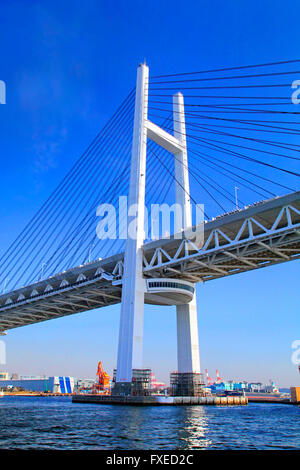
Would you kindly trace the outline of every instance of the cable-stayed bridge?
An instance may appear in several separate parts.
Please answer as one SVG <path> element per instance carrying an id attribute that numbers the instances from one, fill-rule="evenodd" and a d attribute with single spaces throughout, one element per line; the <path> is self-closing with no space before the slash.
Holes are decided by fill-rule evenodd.
<path id="1" fill-rule="evenodd" d="M 176 305 L 178 336 L 178 372 L 200 372 L 195 292 L 195 284 L 296 259 L 300 253 L 300 193 L 297 189 L 299 176 L 299 133 L 298 109 L 291 99 L 291 84 L 300 74 L 295 68 L 300 60 L 149 77 L 148 67 L 143 64 L 138 68 L 137 85 L 18 237 L 1 257 L 0 331 L 118 303 L 122 304 L 118 362 L 117 383 L 130 383 L 132 368 L 142 368 L 143 302 L 159 305 Z M 176 201 L 182 209 L 181 232 L 192 226 L 197 230 L 191 204 L 204 203 L 203 241 L 198 244 L 186 234 L 178 238 L 175 230 L 152 239 L 153 221 L 150 217 L 145 231 L 145 209 L 152 204 L 172 204 Z M 116 208 L 115 228 L 118 236 L 99 240 L 96 229 L 99 219 L 98 205 L 106 203 Z M 127 238 L 128 222 L 120 209 L 119 195 L 128 196 L 128 205 L 136 205 L 136 239 Z"/>
<path id="2" fill-rule="evenodd" d="M 224 216 L 205 224 L 205 242 L 203 248 L 189 252 L 189 244 L 187 240 L 163 239 L 148 243 L 143 246 L 144 258 L 144 274 L 147 279 L 146 296 L 151 304 L 151 292 L 159 292 L 161 288 L 148 286 L 155 279 L 167 277 L 176 280 L 196 282 L 206 281 L 300 258 L 300 191 L 289 195 L 276 198 Z M 119 303 L 121 300 L 121 290 L 124 265 L 124 252 L 101 260 L 93 261 L 60 273 L 48 278 L 18 289 L 1 296 L 1 318 L 0 323 L 3 330 Z M 168 297 L 164 288 L 161 303 L 173 305 L 175 301 L 172 296 Z"/>

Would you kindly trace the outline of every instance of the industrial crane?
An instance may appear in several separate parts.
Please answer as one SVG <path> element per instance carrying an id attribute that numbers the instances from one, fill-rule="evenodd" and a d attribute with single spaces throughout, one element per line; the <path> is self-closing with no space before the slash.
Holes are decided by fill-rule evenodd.
<path id="1" fill-rule="evenodd" d="M 98 364 L 97 374 L 96 372 L 96 374 L 98 378 L 98 383 L 95 383 L 93 387 L 93 391 L 94 393 L 98 393 L 106 395 L 110 395 L 111 391 L 110 386 L 110 376 L 104 371 L 101 360 Z"/>
<path id="2" fill-rule="evenodd" d="M 224 380 L 220 377 L 219 373 L 219 372 L 220 371 L 216 370 L 217 383 L 220 383 Z"/>
<path id="3" fill-rule="evenodd" d="M 208 369 L 205 369 L 207 382 L 208 385 L 212 385 L 213 383 L 213 381 L 211 377 L 209 377 L 208 373 Z"/>

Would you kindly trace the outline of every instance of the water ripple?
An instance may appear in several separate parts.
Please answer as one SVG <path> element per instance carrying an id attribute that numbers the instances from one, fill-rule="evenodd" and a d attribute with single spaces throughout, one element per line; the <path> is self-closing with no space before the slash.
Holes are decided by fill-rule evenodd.
<path id="1" fill-rule="evenodd" d="M 296 406 L 264 404 L 251 404 L 246 407 L 205 407 L 201 406 L 187 407 L 136 407 L 83 404 L 74 405 L 68 397 L 51 397 L 45 398 L 23 397 L 5 397 L 0 400 L 0 448 L 21 449 L 120 449 L 178 449 L 183 450 L 194 449 L 300 449 L 300 408 Z"/>

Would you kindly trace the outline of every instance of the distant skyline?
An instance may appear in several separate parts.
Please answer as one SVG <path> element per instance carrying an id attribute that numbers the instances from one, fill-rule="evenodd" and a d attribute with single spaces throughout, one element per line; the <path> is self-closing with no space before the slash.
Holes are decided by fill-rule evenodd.
<path id="1" fill-rule="evenodd" d="M 2 22 L 0 40 L 3 45 L 0 67 L 0 79 L 6 83 L 6 105 L 0 105 L 0 160 L 2 180 L 0 187 L 1 214 L 0 255 L 4 252 L 113 113 L 135 83 L 137 65 L 146 58 L 152 75 L 166 73 L 261 63 L 299 58 L 300 32 L 297 21 L 299 8 L 289 1 L 237 2 L 233 0 L 212 2 L 151 2 L 150 8 L 140 1 L 117 1 L 113 2 L 91 1 L 19 1 L 12 0 L 1 5 Z M 280 387 L 300 384 L 300 376 L 296 365 L 292 363 L 292 342 L 300 338 L 299 323 L 299 260 L 197 285 L 201 366 L 213 377 L 217 368 L 222 378 L 266 382 L 273 378 Z M 105 370 L 111 373 L 116 364 L 120 305 L 101 309 L 8 331 L 5 341 L 7 350 L 7 366 L 2 369 L 23 374 L 68 375 L 95 378 L 98 360 L 102 360 Z M 168 381 L 170 372 L 176 369 L 176 316 L 174 307 L 145 306 L 145 323 L 144 365 L 152 368 L 159 380 Z M 300 72 L 293 79 L 300 79 Z"/>

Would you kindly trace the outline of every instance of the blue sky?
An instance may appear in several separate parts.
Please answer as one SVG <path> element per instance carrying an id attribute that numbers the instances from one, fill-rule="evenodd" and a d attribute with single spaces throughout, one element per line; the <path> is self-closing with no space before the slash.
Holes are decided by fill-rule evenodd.
<path id="1" fill-rule="evenodd" d="M 225 1 L 203 2 L 153 1 L 149 4 L 136 1 L 14 1 L 1 1 L 0 19 L 1 23 L 0 39 L 1 47 L 0 79 L 7 84 L 7 105 L 0 105 L 0 157 L 2 181 L 0 187 L 1 213 L 0 252 L 2 253 L 44 201 L 135 84 L 136 67 L 145 58 L 153 75 L 167 73 L 287 60 L 299 57 L 300 32 L 298 23 L 299 7 L 293 2 L 269 1 L 251 2 Z M 299 300 L 297 290 L 299 279 L 299 262 L 293 262 L 197 286 L 202 369 L 208 368 L 212 376 L 217 367 L 223 377 L 267 381 L 271 377 L 281 386 L 299 383 L 300 378 L 296 366 L 291 363 L 291 342 L 299 338 Z M 6 339 L 9 372 L 60 374 L 94 377 L 99 359 L 110 372 L 116 363 L 119 310 L 117 306 L 10 331 Z M 176 369 L 175 308 L 145 307 L 145 365 L 153 368 L 159 378 L 167 380 L 169 371 Z"/>

